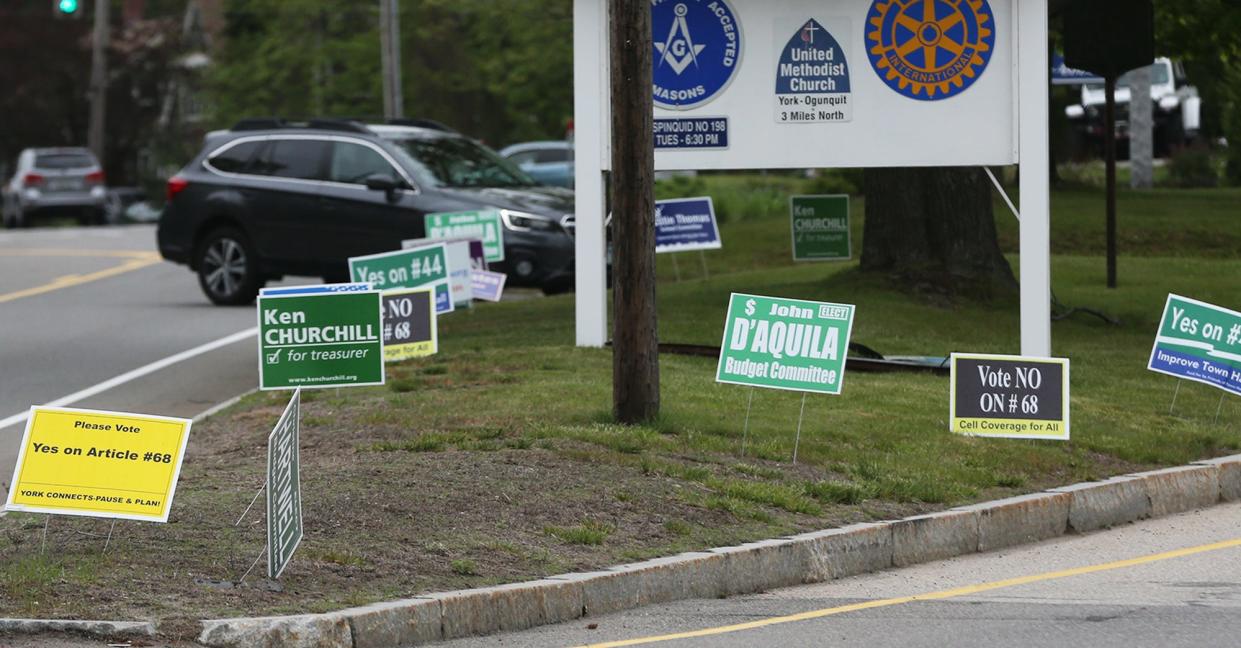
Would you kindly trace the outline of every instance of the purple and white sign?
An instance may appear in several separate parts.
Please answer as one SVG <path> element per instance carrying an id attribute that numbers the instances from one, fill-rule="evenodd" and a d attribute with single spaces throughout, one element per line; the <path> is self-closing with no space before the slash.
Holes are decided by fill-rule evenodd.
<path id="1" fill-rule="evenodd" d="M 718 249 L 722 246 L 711 197 L 697 197 L 656 201 L 656 253 Z"/>
<path id="2" fill-rule="evenodd" d="M 473 294 L 475 299 L 494 302 L 500 302 L 507 277 L 507 274 L 476 269 L 472 273 L 472 280 Z"/>

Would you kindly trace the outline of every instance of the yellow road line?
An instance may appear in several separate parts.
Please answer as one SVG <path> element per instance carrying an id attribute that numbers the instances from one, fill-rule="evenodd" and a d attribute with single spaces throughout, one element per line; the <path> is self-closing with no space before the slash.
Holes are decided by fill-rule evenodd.
<path id="1" fill-rule="evenodd" d="M 614 648 L 710 636 L 754 629 L 780 624 L 810 620 L 844 613 L 922 601 L 946 599 L 1004 588 L 1131 567 L 1213 551 L 1241 546 L 1241 538 L 1161 553 L 1130 559 L 973 585 L 916 595 L 871 601 L 758 620 L 739 624 L 709 628 L 694 631 L 609 642 L 591 644 L 586 648 Z"/>
<path id="2" fill-rule="evenodd" d="M 51 282 L 38 286 L 4 294 L 0 294 L 0 304 L 24 298 L 84 284 L 108 278 L 150 266 L 160 262 L 160 258 L 156 255 L 145 254 L 140 258 L 132 258 L 119 265 L 95 272 L 81 275 L 69 275 L 57 278 Z"/>
<path id="3" fill-rule="evenodd" d="M 70 248 L 28 249 L 6 248 L 0 248 L 0 256 L 63 257 L 99 257 L 137 259 L 159 258 L 158 252 L 150 251 L 118 250 L 74 249 Z"/>

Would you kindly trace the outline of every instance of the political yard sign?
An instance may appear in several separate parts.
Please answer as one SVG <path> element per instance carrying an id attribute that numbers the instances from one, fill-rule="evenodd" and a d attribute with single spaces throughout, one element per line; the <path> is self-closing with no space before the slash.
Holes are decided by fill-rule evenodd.
<path id="1" fill-rule="evenodd" d="M 717 382 L 768 388 L 838 395 L 842 389 L 847 353 L 855 310 L 853 305 L 829 303 L 734 293 L 730 298 L 725 330 L 717 372 Z"/>
<path id="2" fill-rule="evenodd" d="M 277 579 L 291 560 L 292 556 L 303 537 L 302 503 L 300 488 L 300 388 L 294 393 L 281 417 L 268 438 L 266 484 L 267 526 L 267 553 L 268 579 Z"/>
<path id="3" fill-rule="evenodd" d="M 190 420 L 127 413 L 46 407 L 33 407 L 30 412 L 4 510 L 162 522 L 167 522 L 191 426 Z"/>
<path id="4" fill-rule="evenodd" d="M 383 295 L 383 331 L 385 360 L 391 362 L 432 355 L 438 351 L 437 322 L 432 291 L 428 288 L 387 291 Z"/>
<path id="5" fill-rule="evenodd" d="M 350 274 L 354 281 L 370 283 L 380 291 L 430 286 L 435 292 L 437 314 L 452 312 L 455 307 L 451 286 L 451 267 L 447 245 L 442 242 L 414 248 L 350 258 L 348 262 Z"/>
<path id="6" fill-rule="evenodd" d="M 1070 436 L 1070 365 L 1067 359 L 955 353 L 951 355 L 950 406 L 950 431 L 970 436 L 1034 439 L 1068 440 Z"/>
<path id="7" fill-rule="evenodd" d="M 722 247 L 711 197 L 657 200 L 655 221 L 656 237 L 655 249 L 657 253 L 718 249 Z"/>
<path id="8" fill-rule="evenodd" d="M 1167 299 L 1158 332 L 1148 364 L 1149 370 L 1210 385 L 1236 395 L 1241 395 L 1241 313 L 1221 307 L 1170 293 Z"/>
<path id="9" fill-rule="evenodd" d="M 426 232 L 427 238 L 435 239 L 454 238 L 465 238 L 482 240 L 486 261 L 491 262 L 504 261 L 503 227 L 501 213 L 496 210 L 461 212 L 427 214 L 425 218 Z"/>
<path id="10" fill-rule="evenodd" d="M 261 294 L 258 299 L 260 388 L 264 390 L 291 389 L 302 387 L 329 387 L 379 385 L 384 384 L 384 368 L 380 293 L 375 290 L 356 292 L 329 292 L 283 295 Z"/>
<path id="11" fill-rule="evenodd" d="M 793 260 L 798 261 L 818 261 L 849 260 L 851 256 L 851 239 L 849 217 L 849 195 L 820 195 L 816 196 L 791 196 L 790 203 Z"/>

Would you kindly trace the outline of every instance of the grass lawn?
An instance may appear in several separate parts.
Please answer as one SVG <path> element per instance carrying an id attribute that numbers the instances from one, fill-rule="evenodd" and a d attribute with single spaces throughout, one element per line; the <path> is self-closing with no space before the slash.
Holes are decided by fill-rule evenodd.
<path id="1" fill-rule="evenodd" d="M 252 574 L 241 588 L 232 586 L 264 547 L 264 523 L 258 510 L 233 526 L 263 479 L 266 438 L 288 394 L 256 394 L 194 428 L 169 525 L 120 522 L 108 553 L 101 553 L 107 520 L 52 518 L 45 553 L 40 550 L 45 516 L 10 515 L 0 520 L 0 616 L 170 619 L 169 630 L 190 632 L 189 618 L 319 611 L 433 591 L 507 582 L 865 520 L 884 519 L 1227 453 L 1241 448 L 1241 401 L 1226 399 L 1218 425 L 1213 420 L 1221 392 L 1193 383 L 1183 384 L 1174 414 L 1168 412 L 1175 381 L 1144 370 L 1164 300 L 1169 291 L 1236 308 L 1241 264 L 1237 192 L 1221 190 L 1130 194 L 1122 197 L 1122 231 L 1135 242 L 1120 261 L 1121 289 L 1106 290 L 1093 195 L 1055 195 L 1053 284 L 1060 302 L 1102 310 L 1122 322 L 1115 327 L 1082 313 L 1053 324 L 1055 353 L 1072 359 L 1072 442 L 972 439 L 947 432 L 948 379 L 921 375 L 851 373 L 841 397 L 809 397 L 797 466 L 789 464 L 801 395 L 769 390 L 755 391 L 746 456 L 740 452 L 748 388 L 713 383 L 714 359 L 671 356 L 661 358 L 662 416 L 654 425 L 627 428 L 610 424 L 611 352 L 573 347 L 573 295 L 483 306 L 442 319 L 439 356 L 391 366 L 386 387 L 306 393 L 303 414 L 302 479 L 307 536 L 277 589 Z M 856 303 L 855 340 L 888 354 L 945 355 L 954 351 L 1013 353 L 1019 349 L 1017 302 L 976 303 L 913 295 L 856 269 L 856 263 L 792 265 L 786 213 L 773 207 L 752 216 L 731 215 L 721 228 L 726 249 L 707 254 L 711 278 L 696 280 L 696 253 L 679 258 L 684 281 L 670 281 L 670 258 L 660 257 L 659 314 L 662 341 L 718 345 L 730 291 Z M 756 194 L 752 184 L 769 179 L 706 177 L 710 189 Z M 769 203 L 806 182 L 781 180 Z M 860 250 L 861 200 L 854 201 L 855 249 Z M 1011 215 L 996 211 L 1006 238 Z M 1178 224 L 1194 236 L 1171 237 Z"/>

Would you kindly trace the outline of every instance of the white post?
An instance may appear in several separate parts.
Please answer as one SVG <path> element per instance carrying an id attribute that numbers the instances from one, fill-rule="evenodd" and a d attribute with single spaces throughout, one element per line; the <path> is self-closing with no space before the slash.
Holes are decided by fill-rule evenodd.
<path id="1" fill-rule="evenodd" d="M 1050 196 L 1049 107 L 1048 0 L 1013 0 L 1018 13 L 1019 41 L 1018 59 L 1020 194 L 1020 255 L 1021 349 L 1022 355 L 1046 357 L 1051 356 Z"/>
<path id="2" fill-rule="evenodd" d="M 605 3 L 598 0 L 574 0 L 574 88 L 575 208 L 576 230 L 575 252 L 576 310 L 576 345 L 586 347 L 602 347 L 608 339 L 605 232 L 604 227 L 605 201 L 603 178 L 603 142 L 610 130 L 605 118 L 604 103 L 607 99 L 608 70 L 604 53 L 608 40 L 606 30 L 607 19 Z"/>

